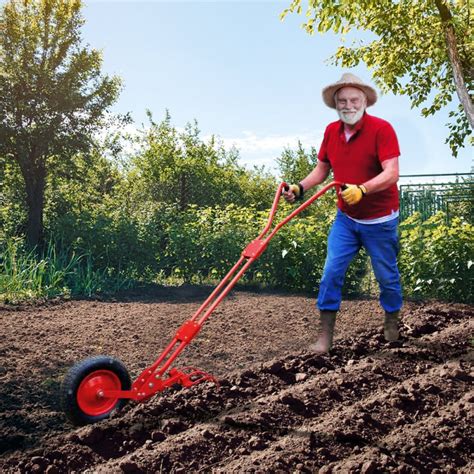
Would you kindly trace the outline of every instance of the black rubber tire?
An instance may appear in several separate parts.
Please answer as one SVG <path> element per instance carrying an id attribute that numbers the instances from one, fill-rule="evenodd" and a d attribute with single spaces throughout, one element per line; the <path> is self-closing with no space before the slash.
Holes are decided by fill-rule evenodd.
<path id="1" fill-rule="evenodd" d="M 118 399 L 115 405 L 105 413 L 96 416 L 85 413 L 79 406 L 77 398 L 77 392 L 81 383 L 87 376 L 96 371 L 104 370 L 112 372 L 117 376 L 120 381 L 122 390 L 130 390 L 131 386 L 131 380 L 127 370 L 121 361 L 108 356 L 94 356 L 77 363 L 69 371 L 66 375 L 61 385 L 60 398 L 61 406 L 67 418 L 75 425 L 81 425 L 92 424 L 107 418 L 115 411 L 120 409 L 127 403 L 128 399 Z"/>

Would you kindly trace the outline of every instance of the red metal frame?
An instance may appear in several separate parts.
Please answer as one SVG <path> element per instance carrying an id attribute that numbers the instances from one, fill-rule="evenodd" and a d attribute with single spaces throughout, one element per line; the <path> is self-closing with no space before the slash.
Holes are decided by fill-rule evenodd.
<path id="1" fill-rule="evenodd" d="M 219 304 L 232 289 L 251 264 L 261 255 L 278 230 L 330 189 L 336 187 L 340 188 L 343 184 L 335 181 L 328 184 L 292 212 L 269 232 L 283 191 L 289 187 L 285 182 L 280 184 L 276 193 L 267 223 L 265 227 L 258 237 L 247 245 L 238 261 L 195 313 L 191 319 L 186 321 L 178 330 L 173 339 L 154 363 L 143 371 L 133 383 L 131 390 L 116 390 L 104 389 L 98 394 L 99 398 L 124 398 L 145 401 L 156 393 L 176 384 L 189 387 L 206 380 L 217 382 L 216 378 L 195 368 L 169 369 L 167 378 L 162 378 L 176 358 L 198 333 L 205 322 Z"/>

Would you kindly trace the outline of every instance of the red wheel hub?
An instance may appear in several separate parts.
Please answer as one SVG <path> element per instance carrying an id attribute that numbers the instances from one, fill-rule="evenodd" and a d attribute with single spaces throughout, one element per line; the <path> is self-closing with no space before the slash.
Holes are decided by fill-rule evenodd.
<path id="1" fill-rule="evenodd" d="M 102 395 L 104 390 L 121 390 L 121 383 L 119 378 L 114 372 L 106 370 L 99 370 L 91 373 L 82 381 L 77 391 L 77 401 L 80 409 L 89 416 L 99 416 L 108 412 L 114 408 L 118 401 L 118 398 L 106 398 Z"/>

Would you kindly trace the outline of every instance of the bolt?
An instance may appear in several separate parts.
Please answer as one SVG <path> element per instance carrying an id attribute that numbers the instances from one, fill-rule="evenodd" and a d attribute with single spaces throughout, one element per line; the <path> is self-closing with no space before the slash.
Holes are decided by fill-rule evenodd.
<path id="1" fill-rule="evenodd" d="M 147 384 L 149 385 L 149 388 L 153 388 L 154 386 L 154 384 L 152 383 Z"/>
<path id="2" fill-rule="evenodd" d="M 97 393 L 97 398 L 103 398 L 104 396 L 104 392 L 101 390 L 100 389 Z"/>

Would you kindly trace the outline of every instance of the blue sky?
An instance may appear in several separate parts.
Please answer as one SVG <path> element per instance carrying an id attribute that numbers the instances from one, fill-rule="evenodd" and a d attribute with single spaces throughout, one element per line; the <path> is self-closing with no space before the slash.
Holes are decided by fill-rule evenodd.
<path id="1" fill-rule="evenodd" d="M 103 51 L 105 73 L 121 75 L 125 88 L 113 109 L 118 113 L 130 112 L 138 127 L 146 121 L 145 109 L 150 109 L 158 122 L 169 109 L 174 126 L 180 128 L 197 118 L 203 139 L 213 134 L 220 137 L 228 148 L 233 144 L 240 150 L 241 163 L 248 165 L 264 165 L 271 169 L 285 147 L 295 148 L 299 138 L 307 150 L 312 145 L 318 148 L 326 125 L 337 118 L 335 112 L 324 105 L 321 99 L 321 88 L 341 78 L 342 70 L 330 65 L 326 61 L 339 45 L 339 39 L 329 34 L 309 36 L 300 28 L 305 16 L 290 15 L 282 23 L 278 16 L 291 0 L 241 1 L 152 1 L 86 0 L 84 9 L 85 23 L 82 39 L 92 47 Z M 400 164 L 401 174 L 455 173 L 470 172 L 473 166 L 473 149 L 463 149 L 456 160 L 445 143 L 447 111 L 430 118 L 422 118 L 418 110 L 411 110 L 408 98 L 383 95 L 368 112 L 391 122 L 397 132 L 402 153 Z M 363 65 L 350 71 L 371 82 L 370 71 Z"/>

